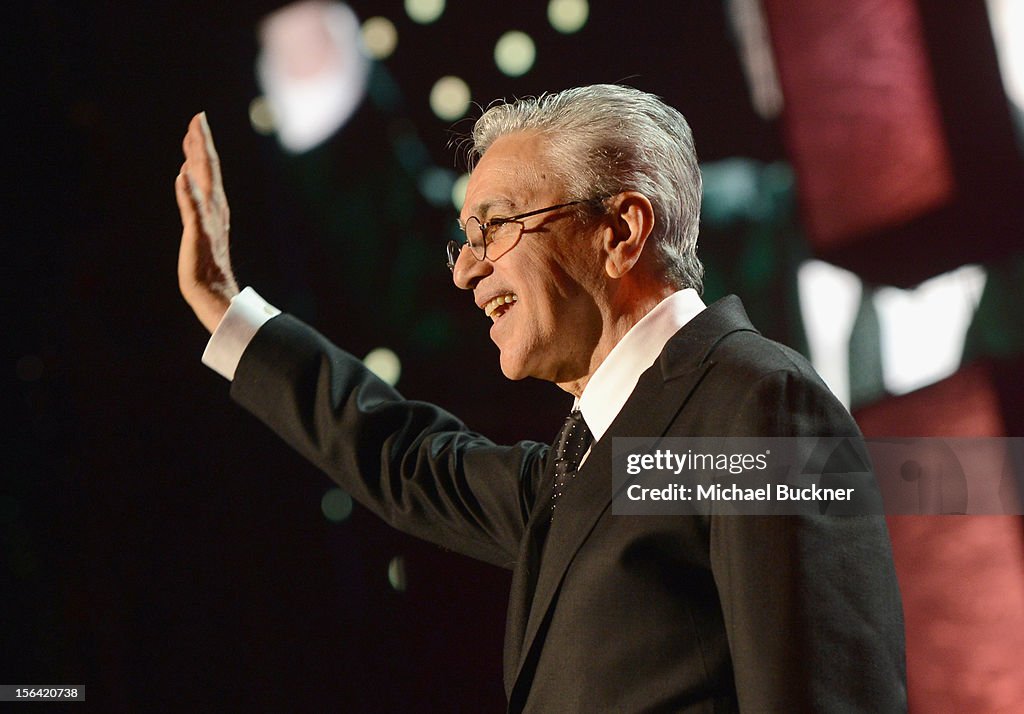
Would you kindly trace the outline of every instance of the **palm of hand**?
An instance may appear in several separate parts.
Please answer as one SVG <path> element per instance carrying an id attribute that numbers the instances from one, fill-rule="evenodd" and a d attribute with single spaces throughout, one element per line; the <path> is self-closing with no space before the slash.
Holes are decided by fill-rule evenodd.
<path id="1" fill-rule="evenodd" d="M 238 289 L 231 267 L 229 244 L 230 212 L 223 186 L 219 159 L 205 115 L 201 112 L 193 118 L 183 142 L 185 160 L 175 184 L 177 200 L 183 227 L 178 266 L 179 286 L 183 295 L 202 323 L 212 332 L 216 327 Z"/>

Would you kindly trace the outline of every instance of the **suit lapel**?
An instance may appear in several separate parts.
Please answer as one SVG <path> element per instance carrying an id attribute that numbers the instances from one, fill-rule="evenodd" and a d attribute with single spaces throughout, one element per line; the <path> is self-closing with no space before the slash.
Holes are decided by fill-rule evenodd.
<path id="1" fill-rule="evenodd" d="M 710 355 L 716 345 L 730 332 L 753 329 L 737 297 L 729 296 L 709 307 L 681 329 L 669 342 L 654 365 L 642 374 L 632 394 L 603 437 L 595 444 L 571 486 L 563 495 L 558 516 L 548 528 L 552 487 L 552 463 L 549 459 L 520 553 L 522 567 L 517 569 L 513 581 L 506 635 L 505 668 L 506 691 L 514 703 L 519 699 L 517 690 L 529 685 L 532 675 L 524 677 L 524 668 L 537 644 L 537 634 L 547 617 L 570 563 L 612 500 L 612 437 L 655 437 L 664 435 L 713 364 Z"/>

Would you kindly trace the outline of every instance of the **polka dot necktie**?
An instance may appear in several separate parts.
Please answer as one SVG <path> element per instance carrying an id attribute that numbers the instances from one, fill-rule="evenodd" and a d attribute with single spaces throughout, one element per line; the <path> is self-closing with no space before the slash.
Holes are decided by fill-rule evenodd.
<path id="1" fill-rule="evenodd" d="M 575 476 L 581 460 L 593 441 L 592 435 L 583 418 L 582 413 L 578 410 L 574 410 L 566 420 L 557 436 L 554 447 L 554 489 L 552 499 L 552 518 L 566 486 Z"/>

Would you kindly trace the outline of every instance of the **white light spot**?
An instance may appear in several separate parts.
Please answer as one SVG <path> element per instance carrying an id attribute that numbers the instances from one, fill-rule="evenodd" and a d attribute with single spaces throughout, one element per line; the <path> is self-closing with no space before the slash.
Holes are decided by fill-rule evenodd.
<path id="1" fill-rule="evenodd" d="M 879 320 L 884 384 L 887 390 L 894 394 L 903 394 L 939 381 L 957 371 L 962 360 L 967 331 L 978 305 L 986 279 L 986 273 L 980 266 L 967 265 L 930 279 L 909 291 L 890 287 L 879 288 L 873 297 Z"/>
<path id="2" fill-rule="evenodd" d="M 397 382 L 401 373 L 401 364 L 397 355 L 392 350 L 382 347 L 372 350 L 363 360 L 365 366 L 382 380 L 390 385 L 394 386 Z"/>
<path id="3" fill-rule="evenodd" d="M 532 69 L 536 56 L 536 51 L 534 43 L 530 36 L 520 31 L 510 31 L 503 34 L 496 44 L 494 52 L 494 59 L 500 71 L 508 76 L 520 76 Z"/>
<path id="4" fill-rule="evenodd" d="M 344 521 L 351 515 L 353 508 L 353 503 L 350 495 L 342 489 L 335 487 L 327 491 L 323 496 L 321 500 L 321 508 L 324 515 L 329 521 L 337 523 Z"/>
<path id="5" fill-rule="evenodd" d="M 258 96 L 251 101 L 249 107 L 249 118 L 254 131 L 262 135 L 270 135 L 274 130 L 274 117 L 273 112 L 267 99 L 263 96 Z"/>
<path id="6" fill-rule="evenodd" d="M 979 266 L 968 265 L 930 279 L 910 290 L 887 287 L 878 288 L 871 297 L 879 320 L 881 357 L 885 389 L 892 394 L 903 394 L 939 381 L 957 370 L 962 359 L 967 330 L 977 309 L 986 279 L 986 272 Z M 862 294 L 862 283 L 855 274 L 820 261 L 807 261 L 799 268 L 798 277 L 801 312 L 814 367 L 840 400 L 849 406 L 850 392 L 850 340 Z"/>
<path id="7" fill-rule="evenodd" d="M 258 80 L 273 114 L 274 129 L 283 148 L 290 153 L 304 153 L 330 138 L 356 111 L 363 97 L 371 63 L 362 50 L 360 23 L 351 8 L 343 3 L 303 0 L 281 8 L 264 19 L 259 28 L 261 48 L 257 63 Z"/>
<path id="8" fill-rule="evenodd" d="M 439 79 L 434 85 L 431 91 L 429 100 L 431 108 L 436 115 L 443 120 L 452 121 L 464 116 L 469 107 L 471 95 L 469 87 L 461 78 L 453 76 L 446 76 Z"/>
<path id="9" fill-rule="evenodd" d="M 393 23 L 385 17 L 376 16 L 368 19 L 362 24 L 361 35 L 362 43 L 368 55 L 377 60 L 382 60 L 392 55 L 396 47 L 398 38 L 397 31 Z"/>
<path id="10" fill-rule="evenodd" d="M 551 0 L 548 5 L 548 20 L 554 29 L 564 34 L 569 34 L 577 32 L 586 24 L 589 14 L 589 3 L 585 0 Z"/>
<path id="11" fill-rule="evenodd" d="M 388 580 L 393 589 L 399 592 L 404 592 L 407 588 L 407 578 L 405 562 L 403 556 L 396 556 L 389 561 L 388 570 Z"/>
<path id="12" fill-rule="evenodd" d="M 411 19 L 420 24 L 429 24 L 437 20 L 445 10 L 445 0 L 405 0 L 404 5 L 406 12 Z"/>
<path id="13" fill-rule="evenodd" d="M 988 0 L 988 9 L 996 46 L 998 59 L 1007 96 L 1024 112 L 1024 43 L 1021 39 L 1024 32 L 1024 4 L 1017 0 Z"/>
<path id="14" fill-rule="evenodd" d="M 862 296 L 862 283 L 856 274 L 820 260 L 812 260 L 802 263 L 797 273 L 800 308 L 812 363 L 824 381 L 843 404 L 849 407 L 851 395 L 849 353 L 850 338 Z"/>
<path id="15" fill-rule="evenodd" d="M 768 27 L 764 14 L 761 0 L 726 0 L 727 11 L 737 40 L 740 58 L 750 91 L 752 104 L 759 115 L 766 119 L 774 119 L 782 112 L 784 100 L 771 45 Z"/>
<path id="16" fill-rule="evenodd" d="M 451 200 L 453 205 L 457 211 L 461 211 L 464 203 L 469 179 L 469 173 L 464 173 L 455 180 L 451 190 Z"/>

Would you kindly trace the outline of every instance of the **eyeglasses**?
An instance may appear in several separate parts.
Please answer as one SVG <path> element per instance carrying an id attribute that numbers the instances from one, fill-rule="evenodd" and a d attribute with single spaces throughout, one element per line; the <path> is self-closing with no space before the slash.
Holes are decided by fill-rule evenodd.
<path id="1" fill-rule="evenodd" d="M 459 227 L 465 235 L 464 240 L 450 240 L 447 245 L 447 263 L 449 270 L 454 271 L 455 264 L 463 248 L 468 246 L 478 262 L 487 259 L 490 252 L 490 261 L 495 261 L 517 245 L 525 227 L 521 220 L 532 216 L 579 204 L 603 200 L 603 198 L 592 198 L 572 201 L 508 217 L 495 217 L 485 223 L 473 215 L 464 224 L 459 220 Z"/>

